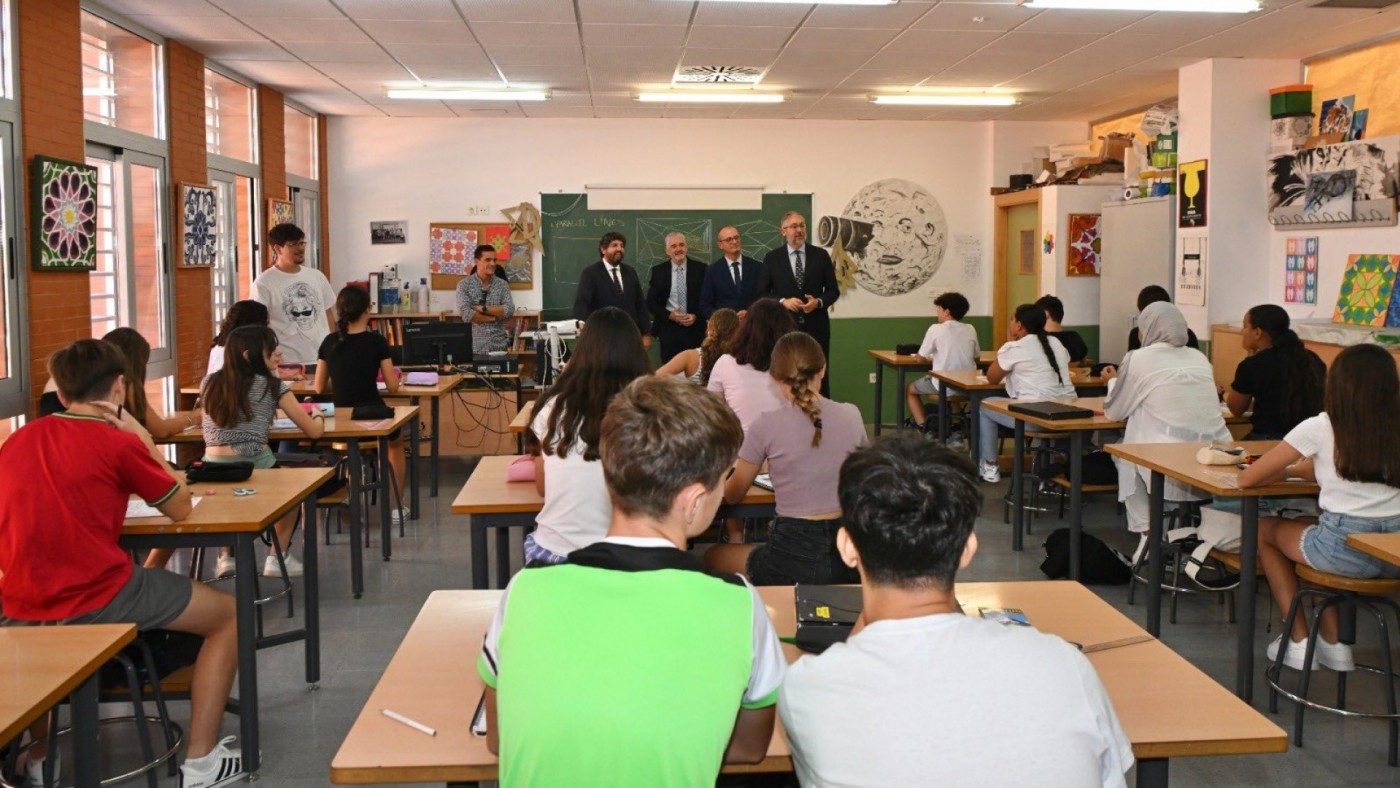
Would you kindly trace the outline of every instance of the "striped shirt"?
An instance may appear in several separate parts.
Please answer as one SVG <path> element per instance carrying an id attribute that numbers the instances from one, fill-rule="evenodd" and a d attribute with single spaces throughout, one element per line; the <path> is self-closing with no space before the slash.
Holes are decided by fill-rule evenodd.
<path id="1" fill-rule="evenodd" d="M 277 380 L 277 392 L 274 397 L 269 389 L 269 378 L 257 374 L 252 381 L 248 396 L 250 415 L 245 416 L 240 410 L 239 419 L 232 427 L 222 427 L 214 423 L 206 408 L 201 426 L 206 447 L 225 446 L 235 449 L 239 455 L 247 457 L 255 456 L 267 448 L 269 431 L 275 417 L 279 399 L 290 390 L 290 384 Z M 201 400 L 208 396 L 206 391 L 201 393 Z M 210 381 L 206 377 L 205 386 Z"/>

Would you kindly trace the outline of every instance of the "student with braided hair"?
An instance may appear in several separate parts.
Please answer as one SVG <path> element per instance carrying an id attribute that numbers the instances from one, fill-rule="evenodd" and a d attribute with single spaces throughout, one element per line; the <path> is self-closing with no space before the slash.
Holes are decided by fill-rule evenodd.
<path id="1" fill-rule="evenodd" d="M 1290 318 L 1282 307 L 1271 303 L 1252 307 L 1244 316 L 1241 342 L 1248 356 L 1238 365 L 1234 380 L 1225 394 L 1225 402 L 1234 416 L 1241 416 L 1252 409 L 1252 428 L 1245 440 L 1281 439 L 1302 421 L 1322 412 L 1326 368 L 1320 357 L 1306 348 L 1290 326 Z"/>
<path id="2" fill-rule="evenodd" d="M 734 472 L 725 483 L 725 501 L 736 504 L 745 496 L 763 463 L 768 463 L 774 489 L 777 516 L 767 542 L 761 545 L 718 544 L 704 555 L 708 567 L 716 571 L 745 573 L 755 585 L 857 583 L 858 575 L 842 561 L 836 550 L 836 534 L 840 527 L 841 509 L 836 490 L 840 467 L 849 452 L 869 444 L 859 409 L 851 404 L 833 402 L 820 394 L 820 386 L 826 372 L 826 360 L 818 342 L 806 333 L 792 332 L 782 337 L 773 349 L 769 373 L 776 383 L 783 401 L 778 409 L 764 412 L 747 429 Z"/>
<path id="3" fill-rule="evenodd" d="M 1060 341 L 1046 333 L 1046 314 L 1043 308 L 1034 304 L 1023 304 L 1017 307 L 1008 329 L 1008 341 L 998 350 L 997 358 L 987 370 L 987 380 L 992 383 L 1004 383 L 1008 398 L 987 398 L 983 402 L 1011 399 L 1028 401 L 1073 398 L 1076 393 L 1069 374 L 1070 355 Z M 987 482 L 999 482 L 1001 477 L 997 462 L 998 426 L 1014 427 L 1014 419 L 988 411 L 984 407 L 980 414 L 980 477 Z"/>

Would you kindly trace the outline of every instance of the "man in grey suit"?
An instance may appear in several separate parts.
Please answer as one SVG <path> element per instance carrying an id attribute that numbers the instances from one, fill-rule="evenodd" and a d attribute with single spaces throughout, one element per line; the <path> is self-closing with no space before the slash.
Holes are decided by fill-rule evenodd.
<path id="1" fill-rule="evenodd" d="M 840 296 L 833 263 L 824 249 L 806 243 L 807 231 L 805 217 L 796 212 L 789 212 L 781 219 L 780 228 L 786 243 L 768 252 L 765 257 L 758 290 L 760 297 L 773 297 L 779 299 L 785 308 L 791 311 L 799 329 L 817 339 L 827 359 L 827 372 L 821 384 L 821 393 L 829 396 L 829 382 L 832 376 L 830 350 L 830 324 L 828 311 Z"/>
<path id="2" fill-rule="evenodd" d="M 706 320 L 697 315 L 706 266 L 703 262 L 689 258 L 687 241 L 683 233 L 671 232 L 664 239 L 668 260 L 655 265 L 652 269 L 646 301 L 651 314 L 654 332 L 660 343 L 660 357 L 663 365 L 682 350 L 700 347 L 705 335 Z"/>

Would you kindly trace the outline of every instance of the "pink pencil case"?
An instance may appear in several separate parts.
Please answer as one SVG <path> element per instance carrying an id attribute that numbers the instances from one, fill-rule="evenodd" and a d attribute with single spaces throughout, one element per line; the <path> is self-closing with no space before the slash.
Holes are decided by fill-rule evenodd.
<path id="1" fill-rule="evenodd" d="M 313 412 L 313 409 L 319 407 L 322 413 L 328 417 L 333 416 L 335 411 L 335 406 L 331 403 L 324 403 L 304 402 L 300 404 L 303 410 L 309 414 Z"/>
<path id="2" fill-rule="evenodd" d="M 534 459 L 532 455 L 523 455 L 515 459 L 507 466 L 506 479 L 507 483 L 520 482 L 532 482 L 536 479 Z"/>

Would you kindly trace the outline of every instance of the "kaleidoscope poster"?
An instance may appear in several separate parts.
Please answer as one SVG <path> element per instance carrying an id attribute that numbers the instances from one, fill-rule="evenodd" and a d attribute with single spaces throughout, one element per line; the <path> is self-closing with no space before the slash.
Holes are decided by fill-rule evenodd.
<path id="1" fill-rule="evenodd" d="M 1066 274 L 1070 276 L 1099 276 L 1101 272 L 1101 253 L 1100 214 L 1070 214 L 1068 218 L 1067 251 L 1067 267 Z"/>
<path id="2" fill-rule="evenodd" d="M 480 232 L 475 224 L 471 226 L 455 224 L 430 224 L 429 270 L 435 274 L 464 275 L 469 272 L 475 249 L 480 241 Z"/>
<path id="3" fill-rule="evenodd" d="M 1313 305 L 1317 303 L 1317 290 L 1319 238 L 1315 236 L 1308 237 L 1290 237 L 1286 239 L 1285 271 L 1284 286 L 1286 303 L 1292 303 Z"/>
<path id="4" fill-rule="evenodd" d="M 1390 255 L 1351 255 L 1345 270 L 1333 319 L 1333 323 L 1340 323 L 1378 327 L 1384 326 L 1392 297 L 1397 273 L 1400 268 L 1400 256 Z"/>
<path id="5" fill-rule="evenodd" d="M 181 264 L 185 266 L 211 266 L 215 264 L 217 245 L 216 223 L 217 219 L 217 197 L 215 189 L 203 185 L 181 184 L 181 218 L 179 246 L 182 250 Z"/>
<path id="6" fill-rule="evenodd" d="M 96 267 L 97 200 L 97 171 L 95 167 L 39 156 L 33 159 L 31 191 L 33 195 L 31 229 L 32 267 L 37 270 L 93 271 Z"/>

